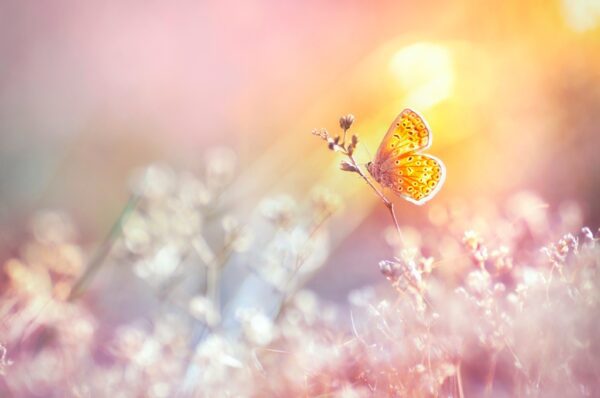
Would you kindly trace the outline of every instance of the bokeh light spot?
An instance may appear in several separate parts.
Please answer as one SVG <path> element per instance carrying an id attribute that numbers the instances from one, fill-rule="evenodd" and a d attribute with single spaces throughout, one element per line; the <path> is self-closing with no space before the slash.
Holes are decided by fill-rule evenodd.
<path id="1" fill-rule="evenodd" d="M 419 109 L 426 109 L 444 100 L 452 94 L 454 81 L 454 75 L 450 51 L 444 47 L 433 43 L 417 43 L 405 47 L 396 52 L 392 57 L 390 63 L 391 72 L 400 86 L 406 93 L 406 103 Z"/>
<path id="2" fill-rule="evenodd" d="M 563 0 L 562 5 L 564 17 L 568 25 L 576 32 L 582 32 L 596 28 L 600 21 L 600 3 L 596 0 Z"/>

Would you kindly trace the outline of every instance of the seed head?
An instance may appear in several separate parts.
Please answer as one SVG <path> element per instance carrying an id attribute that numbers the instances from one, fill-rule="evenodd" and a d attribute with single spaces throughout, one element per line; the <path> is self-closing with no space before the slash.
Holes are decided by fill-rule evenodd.
<path id="1" fill-rule="evenodd" d="M 348 130 L 354 122 L 355 118 L 352 114 L 348 114 L 346 115 L 341 117 L 339 121 L 340 127 L 344 130 Z"/>
<path id="2" fill-rule="evenodd" d="M 356 167 L 352 164 L 351 163 L 346 161 L 342 161 L 340 164 L 340 169 L 344 171 L 352 172 L 356 172 L 358 171 Z"/>

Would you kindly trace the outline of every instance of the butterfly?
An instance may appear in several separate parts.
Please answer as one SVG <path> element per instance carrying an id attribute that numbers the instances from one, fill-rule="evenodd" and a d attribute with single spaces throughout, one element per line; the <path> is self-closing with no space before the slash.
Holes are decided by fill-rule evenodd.
<path id="1" fill-rule="evenodd" d="M 380 145 L 373 161 L 367 164 L 367 169 L 373 178 L 381 185 L 388 188 L 405 199 L 415 204 L 420 205 L 432 198 L 439 190 L 443 184 L 446 174 L 445 168 L 441 160 L 431 155 L 419 153 L 432 145 L 432 134 L 425 120 L 416 112 L 410 109 L 404 109 L 397 117 L 389 128 Z"/>

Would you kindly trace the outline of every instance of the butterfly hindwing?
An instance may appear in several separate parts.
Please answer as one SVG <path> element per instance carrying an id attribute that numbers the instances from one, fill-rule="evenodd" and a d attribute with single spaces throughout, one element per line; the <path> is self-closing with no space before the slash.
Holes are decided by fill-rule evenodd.
<path id="1" fill-rule="evenodd" d="M 431 143 L 431 135 L 429 127 L 423 118 L 417 113 L 410 109 L 404 109 L 397 117 L 391 125 L 380 146 L 376 155 L 375 162 L 383 162 L 391 157 L 395 158 L 409 152 L 427 149 Z"/>
<path id="2" fill-rule="evenodd" d="M 422 204 L 434 196 L 441 187 L 445 179 L 445 169 L 443 163 L 438 159 L 430 155 L 413 153 L 409 153 L 402 156 L 387 161 L 382 170 L 386 176 L 387 184 L 393 191 L 410 201 L 417 204 Z"/>

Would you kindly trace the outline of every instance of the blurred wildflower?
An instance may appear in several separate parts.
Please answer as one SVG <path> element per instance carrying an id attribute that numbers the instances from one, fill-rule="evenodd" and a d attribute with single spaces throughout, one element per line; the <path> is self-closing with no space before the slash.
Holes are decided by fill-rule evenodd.
<path id="1" fill-rule="evenodd" d="M 176 177 L 174 171 L 166 165 L 158 164 L 153 164 L 142 170 L 137 171 L 132 178 L 131 191 L 136 194 L 151 199 L 159 199 L 164 197 L 172 191 Z"/>
<path id="2" fill-rule="evenodd" d="M 284 195 L 263 201 L 259 209 L 265 218 L 238 217 L 233 209 L 222 209 L 220 199 L 235 169 L 235 156 L 217 151 L 206 165 L 204 177 L 176 172 L 165 166 L 151 165 L 133 193 L 140 196 L 121 232 L 111 243 L 107 260 L 132 272 L 153 295 L 131 285 L 131 296 L 141 295 L 139 308 L 122 299 L 121 291 L 92 289 L 83 300 L 66 300 L 82 270 L 86 253 L 77 243 L 77 231 L 65 215 L 56 212 L 42 213 L 33 219 L 30 236 L 2 265 L 0 300 L 0 396 L 111 396 L 118 397 L 291 396 L 384 397 L 539 396 L 599 396 L 600 350 L 597 340 L 600 282 L 598 232 L 578 225 L 581 212 L 568 203 L 555 216 L 534 193 L 519 193 L 500 208 L 483 201 L 474 206 L 458 201 L 438 206 L 428 214 L 436 229 L 403 227 L 404 240 L 391 233 L 385 234 L 397 257 L 378 263 L 389 284 L 365 286 L 349 293 L 347 306 L 327 302 L 302 285 L 324 264 L 329 250 L 329 238 L 322 224 L 341 206 L 338 197 L 323 189 L 314 190 L 305 206 Z M 103 299 L 121 306 L 126 316 L 116 320 L 102 313 Z M 350 154 L 356 138 L 346 143 L 323 133 L 326 140 Z M 174 293 L 174 286 L 187 283 L 186 288 Z M 565 233 L 565 224 L 580 232 Z"/>
<path id="3" fill-rule="evenodd" d="M 312 190 L 311 195 L 311 202 L 313 209 L 315 215 L 317 219 L 327 219 L 333 214 L 340 209 L 341 205 L 340 197 L 329 190 L 324 188 L 319 187 Z"/>
<path id="4" fill-rule="evenodd" d="M 397 259 L 394 261 L 382 261 L 378 264 L 383 275 L 391 281 L 394 286 L 404 291 L 410 289 L 419 292 L 423 289 L 423 281 L 421 272 L 417 268 L 416 263 L 412 260 L 404 261 Z"/>
<path id="5" fill-rule="evenodd" d="M 200 372 L 199 379 L 195 381 L 201 388 L 204 393 L 233 390 L 235 391 L 241 387 L 232 382 L 232 373 L 237 370 L 243 368 L 244 364 L 236 355 L 237 348 L 235 344 L 230 343 L 227 339 L 217 334 L 212 334 L 203 342 L 197 347 L 194 357 L 194 362 L 199 365 Z"/>
<path id="6" fill-rule="evenodd" d="M 471 271 L 467 276 L 466 284 L 468 288 L 472 293 L 477 295 L 481 295 L 489 290 L 491 281 L 490 276 L 488 272 L 484 270 L 477 270 L 475 271 Z"/>
<path id="7" fill-rule="evenodd" d="M 237 252 L 243 252 L 248 250 L 252 243 L 252 235 L 250 231 L 247 227 L 241 225 L 235 217 L 227 216 L 222 219 L 222 224 L 225 235 L 224 242 L 225 240 L 225 245 L 230 247 Z"/>
<path id="8" fill-rule="evenodd" d="M 297 205 L 292 197 L 284 195 L 266 199 L 260 205 L 262 215 L 276 226 L 285 229 L 287 229 L 293 225 L 295 220 L 297 209 Z"/>
<path id="9" fill-rule="evenodd" d="M 151 258 L 145 258 L 140 260 L 135 264 L 134 271 L 136 275 L 153 285 L 158 286 L 173 277 L 181 260 L 181 254 L 176 246 L 172 245 L 168 245 L 157 250 Z"/>
<path id="10" fill-rule="evenodd" d="M 4 345 L 0 344 L 0 376 L 5 376 L 7 367 L 11 365 L 12 363 L 11 361 L 7 359 L 7 351 Z"/>
<path id="11" fill-rule="evenodd" d="M 206 323 L 208 326 L 213 327 L 217 325 L 220 321 L 220 315 L 219 311 L 215 307 L 213 301 L 206 297 L 200 296 L 195 296 L 189 301 L 188 308 L 190 313 L 193 317 Z"/>
<path id="12" fill-rule="evenodd" d="M 268 344 L 273 340 L 275 332 L 273 322 L 259 310 L 252 308 L 247 309 L 241 309 L 237 311 L 236 316 L 238 320 L 242 323 L 242 328 L 244 332 L 244 336 L 254 345 L 259 346 L 264 346 Z"/>
<path id="13" fill-rule="evenodd" d="M 209 189 L 214 190 L 220 190 L 229 184 L 232 180 L 235 174 L 237 163 L 237 157 L 235 153 L 232 149 L 225 147 L 217 147 L 207 151 L 205 159 L 205 173 L 206 183 Z"/>

